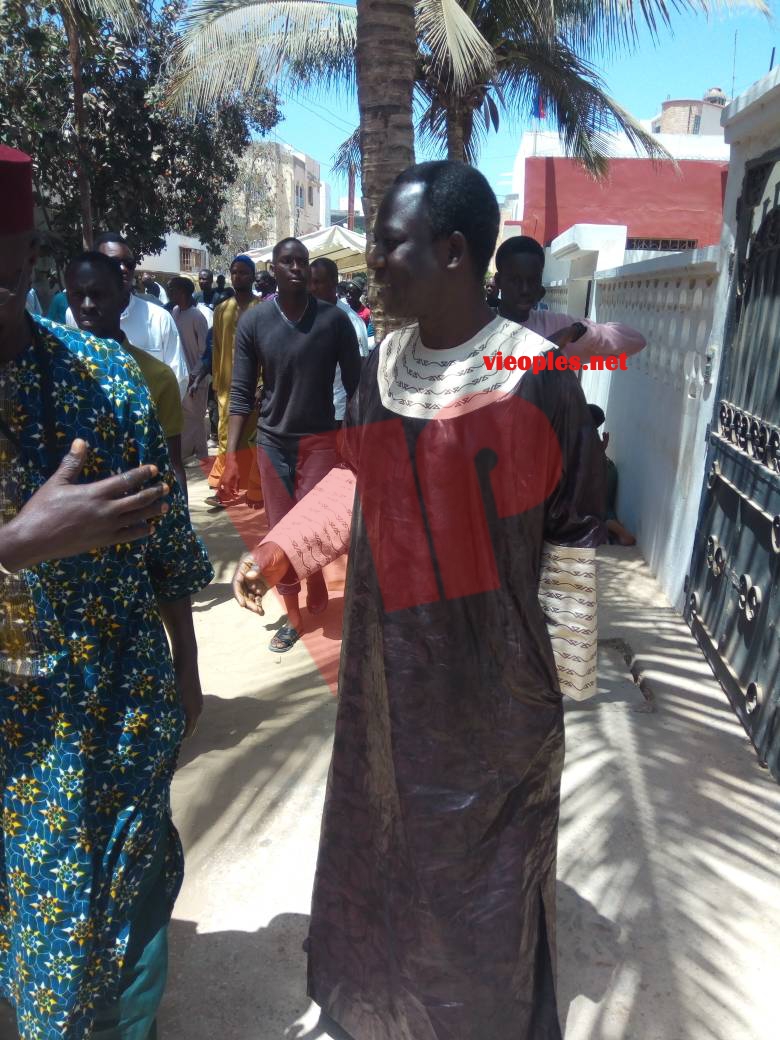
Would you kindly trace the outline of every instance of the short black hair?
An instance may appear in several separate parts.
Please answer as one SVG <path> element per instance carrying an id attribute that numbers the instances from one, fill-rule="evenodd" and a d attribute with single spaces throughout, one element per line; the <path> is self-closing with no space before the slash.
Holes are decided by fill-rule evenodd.
<path id="1" fill-rule="evenodd" d="M 203 268 L 199 270 L 199 276 L 203 274 L 204 274 L 213 278 L 213 271 L 210 269 Z"/>
<path id="2" fill-rule="evenodd" d="M 124 289 L 124 283 L 122 269 L 118 260 L 93 250 L 83 252 L 72 258 L 66 266 L 64 278 L 66 282 L 72 273 L 81 266 L 90 266 L 104 272 L 114 279 L 120 289 Z"/>
<path id="3" fill-rule="evenodd" d="M 598 429 L 605 421 L 605 413 L 600 407 L 594 404 L 588 404 L 589 409 L 595 426 Z"/>
<path id="4" fill-rule="evenodd" d="M 536 240 L 529 236 L 515 236 L 503 241 L 496 254 L 496 268 L 499 272 L 502 265 L 509 256 L 524 254 L 534 255 L 539 259 L 543 269 L 545 264 L 545 254 L 543 246 Z"/>
<path id="5" fill-rule="evenodd" d="M 168 283 L 168 290 L 172 290 L 181 289 L 191 297 L 194 295 L 195 288 L 191 280 L 185 276 L 174 276 Z"/>
<path id="6" fill-rule="evenodd" d="M 128 241 L 120 233 L 109 231 L 104 231 L 95 236 L 93 242 L 93 249 L 96 250 L 100 245 L 104 244 L 113 243 L 122 245 L 132 249 Z"/>
<path id="7" fill-rule="evenodd" d="M 261 283 L 275 290 L 277 285 L 276 280 L 268 270 L 262 270 L 257 274 L 256 283 Z"/>
<path id="8" fill-rule="evenodd" d="M 284 246 L 291 243 L 296 243 L 302 245 L 304 249 L 306 249 L 305 245 L 297 238 L 293 236 L 289 236 L 284 238 L 275 244 L 272 251 L 272 258 L 275 262 L 279 252 L 282 248 Z"/>
<path id="9" fill-rule="evenodd" d="M 337 265 L 330 257 L 318 257 L 313 260 L 310 266 L 313 268 L 317 266 L 325 270 L 330 283 L 337 286 L 339 281 L 339 273 Z"/>
<path id="10" fill-rule="evenodd" d="M 472 166 L 462 163 L 444 160 L 418 164 L 401 173 L 394 183 L 394 187 L 406 184 L 422 184 L 424 188 L 424 199 L 434 239 L 460 232 L 467 242 L 477 278 L 481 281 L 484 277 L 494 251 L 500 224 L 500 213 L 497 199 L 486 178 Z"/>

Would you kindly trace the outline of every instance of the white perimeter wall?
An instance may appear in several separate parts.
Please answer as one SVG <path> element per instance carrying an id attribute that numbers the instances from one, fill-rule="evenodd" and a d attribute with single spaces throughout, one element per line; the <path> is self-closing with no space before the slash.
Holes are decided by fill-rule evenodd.
<path id="1" fill-rule="evenodd" d="M 713 412 L 718 351 L 712 339 L 713 313 L 718 286 L 720 249 L 712 247 L 631 265 L 596 276 L 592 316 L 599 322 L 618 321 L 639 329 L 649 342 L 645 350 L 628 361 L 628 371 L 583 373 L 583 388 L 589 401 L 601 405 L 607 417 L 604 429 L 610 433 L 609 455 L 617 463 L 619 475 L 617 516 L 636 534 L 645 557 L 673 605 L 682 607 L 684 581 L 691 554 L 705 464 L 707 427 Z"/>

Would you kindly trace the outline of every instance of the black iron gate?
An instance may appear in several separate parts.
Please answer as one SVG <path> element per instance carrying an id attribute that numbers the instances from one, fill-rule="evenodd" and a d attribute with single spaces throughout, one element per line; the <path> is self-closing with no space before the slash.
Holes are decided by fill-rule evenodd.
<path id="1" fill-rule="evenodd" d="M 731 296 L 719 383 L 719 402 L 710 432 L 706 481 L 687 586 L 686 616 L 693 632 L 761 758 L 780 781 L 780 636 L 777 631 L 780 563 L 780 151 L 748 164 L 737 209 L 737 240 L 731 280 Z"/>

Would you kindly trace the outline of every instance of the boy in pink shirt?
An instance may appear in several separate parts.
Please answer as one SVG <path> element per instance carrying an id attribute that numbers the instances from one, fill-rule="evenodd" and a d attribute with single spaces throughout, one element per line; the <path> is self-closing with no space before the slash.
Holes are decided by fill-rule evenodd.
<path id="1" fill-rule="evenodd" d="M 585 318 L 533 309 L 546 294 L 542 282 L 545 260 L 544 248 L 530 236 L 516 236 L 505 241 L 497 251 L 495 260 L 497 269 L 495 283 L 502 293 L 498 309 L 500 316 L 514 321 L 556 343 L 566 356 L 577 356 L 586 362 L 591 356 L 634 355 L 644 348 L 646 341 L 640 332 L 622 323 L 596 323 Z"/>

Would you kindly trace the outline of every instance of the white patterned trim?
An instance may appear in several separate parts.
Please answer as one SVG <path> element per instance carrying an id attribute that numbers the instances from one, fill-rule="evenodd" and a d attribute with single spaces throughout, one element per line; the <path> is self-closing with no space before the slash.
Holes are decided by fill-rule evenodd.
<path id="1" fill-rule="evenodd" d="M 418 325 L 414 324 L 389 335 L 381 342 L 378 370 L 378 382 L 382 403 L 388 410 L 409 418 L 422 419 L 435 417 L 445 408 L 449 415 L 464 414 L 490 402 L 490 395 L 499 392 L 509 393 L 517 386 L 525 373 L 521 370 L 487 369 L 482 356 L 491 356 L 501 351 L 504 357 L 533 357 L 551 348 L 552 344 L 538 335 L 509 320 L 497 317 L 476 336 L 454 348 L 443 350 L 430 350 L 422 344 Z"/>
<path id="2" fill-rule="evenodd" d="M 542 557 L 539 587 L 539 600 L 545 615 L 556 663 L 561 692 L 575 700 L 581 701 L 592 697 L 597 691 L 597 614 L 595 549 L 561 546 L 544 543 Z"/>

